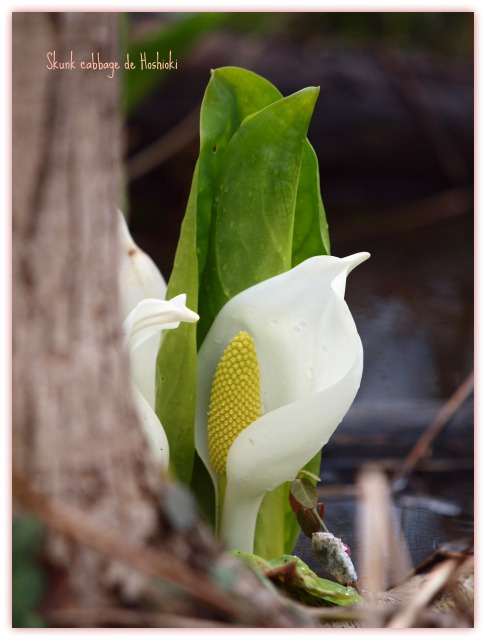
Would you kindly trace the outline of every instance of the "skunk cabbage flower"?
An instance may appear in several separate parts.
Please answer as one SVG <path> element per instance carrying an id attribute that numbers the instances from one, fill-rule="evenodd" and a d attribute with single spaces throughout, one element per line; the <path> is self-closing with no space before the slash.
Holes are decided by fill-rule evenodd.
<path id="1" fill-rule="evenodd" d="M 219 534 L 227 547 L 252 553 L 257 514 L 264 495 L 295 476 L 327 442 L 353 402 L 361 381 L 363 362 L 362 345 L 350 312 L 344 300 L 346 278 L 352 269 L 369 257 L 369 253 L 361 253 L 342 259 L 329 256 L 312 257 L 289 271 L 258 284 L 242 292 L 226 303 L 217 316 L 201 347 L 198 357 L 198 392 L 196 418 L 196 447 L 213 480 L 217 504 Z"/>
<path id="2" fill-rule="evenodd" d="M 119 276 L 122 310 L 126 318 L 123 324 L 123 331 L 129 354 L 136 402 L 139 416 L 152 449 L 163 472 L 167 471 L 169 463 L 169 446 L 165 432 L 154 410 L 155 404 L 155 379 L 156 361 L 162 330 L 178 328 L 180 322 L 196 322 L 200 317 L 185 306 L 186 296 L 182 294 L 168 301 L 164 300 L 167 285 L 154 262 L 133 242 L 122 214 L 119 211 L 119 227 L 121 250 Z"/>

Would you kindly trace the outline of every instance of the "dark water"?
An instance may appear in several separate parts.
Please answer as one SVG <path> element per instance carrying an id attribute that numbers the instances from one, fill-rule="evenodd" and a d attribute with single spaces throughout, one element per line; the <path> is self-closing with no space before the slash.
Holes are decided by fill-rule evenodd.
<path id="1" fill-rule="evenodd" d="M 445 402 L 474 367 L 473 231 L 471 215 L 464 215 L 397 235 L 377 235 L 361 242 L 342 242 L 342 255 L 362 249 L 369 250 L 373 257 L 353 272 L 348 281 L 347 299 L 362 338 L 365 362 L 362 384 L 354 405 L 324 451 L 321 476 L 331 493 L 325 500 L 328 528 L 352 547 L 359 547 L 360 536 L 356 526 L 356 499 L 332 494 L 332 485 L 353 484 L 358 469 L 366 462 L 377 461 L 393 477 L 418 438 L 432 422 Z M 474 405 L 471 396 L 457 412 L 432 444 L 432 448 L 411 475 L 404 491 L 393 496 L 397 528 L 405 537 L 413 564 L 418 565 L 444 544 L 459 540 L 472 540 L 474 500 Z"/>

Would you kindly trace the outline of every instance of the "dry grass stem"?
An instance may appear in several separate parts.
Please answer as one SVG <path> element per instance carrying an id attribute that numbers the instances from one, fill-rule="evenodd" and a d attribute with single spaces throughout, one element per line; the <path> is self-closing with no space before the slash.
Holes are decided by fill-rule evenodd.
<path id="1" fill-rule="evenodd" d="M 421 589 L 419 589 L 415 596 L 405 603 L 402 609 L 392 618 L 387 626 L 390 628 L 408 628 L 417 626 L 417 621 L 425 609 L 436 597 L 444 589 L 457 578 L 458 574 L 462 569 L 464 563 L 464 559 L 449 559 L 439 565 L 430 573 Z"/>

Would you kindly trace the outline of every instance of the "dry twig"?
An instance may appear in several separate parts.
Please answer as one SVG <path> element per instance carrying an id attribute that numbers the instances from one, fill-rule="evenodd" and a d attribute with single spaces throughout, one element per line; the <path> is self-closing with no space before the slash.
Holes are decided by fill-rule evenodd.
<path id="1" fill-rule="evenodd" d="M 348 217 L 340 224 L 338 220 L 333 227 L 333 235 L 349 240 L 373 238 L 385 235 L 405 233 L 458 216 L 467 214 L 472 211 L 474 203 L 474 197 L 470 187 L 453 187 L 427 197 L 372 213 L 362 213 Z"/>
<path id="2" fill-rule="evenodd" d="M 397 491 L 402 489 L 408 477 L 421 458 L 425 456 L 434 440 L 440 432 L 462 405 L 473 391 L 474 383 L 474 372 L 471 372 L 440 410 L 437 416 L 416 443 L 404 461 L 402 467 L 394 479 L 392 485 L 394 490 Z"/>
<path id="3" fill-rule="evenodd" d="M 47 617 L 50 624 L 59 627 L 78 627 L 81 619 L 84 625 L 92 627 L 104 627 L 108 626 L 146 628 L 228 628 L 232 626 L 211 620 L 207 620 L 166 613 L 157 613 L 110 607 L 103 608 L 70 608 L 54 609 L 49 611 Z"/>
<path id="4" fill-rule="evenodd" d="M 126 161 L 126 173 L 128 181 L 133 181 L 150 171 L 174 155 L 198 136 L 199 108 L 194 109 L 172 128 L 155 142 L 142 150 Z"/>
<path id="5" fill-rule="evenodd" d="M 226 582 L 231 581 L 227 588 L 218 586 L 209 575 L 193 569 L 173 554 L 169 554 L 163 549 L 137 545 L 126 541 L 115 531 L 102 528 L 77 509 L 56 503 L 33 489 L 25 477 L 13 466 L 13 495 L 18 504 L 33 513 L 50 529 L 106 556 L 118 560 L 145 575 L 151 576 L 180 587 L 202 605 L 206 605 L 206 623 L 213 615 L 243 626 L 274 627 L 313 627 L 312 620 L 301 613 L 294 603 L 266 589 L 252 572 L 234 559 L 222 554 L 217 568 L 227 575 Z M 202 620 L 200 626 L 206 626 Z"/>

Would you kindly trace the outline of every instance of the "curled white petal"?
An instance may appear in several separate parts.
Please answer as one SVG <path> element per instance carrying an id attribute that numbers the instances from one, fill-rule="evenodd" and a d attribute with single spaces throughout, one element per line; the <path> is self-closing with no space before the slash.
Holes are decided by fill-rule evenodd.
<path id="1" fill-rule="evenodd" d="M 129 349 L 131 353 L 152 336 L 158 334 L 163 330 L 177 328 L 181 322 L 197 322 L 199 316 L 185 306 L 186 298 L 186 294 L 181 294 L 169 300 L 147 299 L 141 301 L 137 305 L 130 313 L 123 324 L 123 332 L 127 341 Z"/>
<path id="2" fill-rule="evenodd" d="M 254 339 L 259 361 L 263 402 L 263 416 L 239 434 L 230 449 L 227 461 L 227 487 L 223 510 L 221 535 L 228 546 L 251 552 L 257 512 L 263 495 L 294 476 L 325 444 L 349 408 L 359 387 L 362 373 L 362 346 L 353 320 L 344 299 L 346 277 L 353 268 L 369 257 L 366 252 L 342 259 L 326 256 L 311 258 L 288 272 L 263 282 L 241 293 L 227 303 L 218 315 L 201 348 L 198 358 L 198 398 L 196 422 L 196 446 L 216 485 L 217 475 L 210 463 L 208 452 L 206 415 L 214 372 L 226 346 L 236 333 L 245 329 Z"/>

